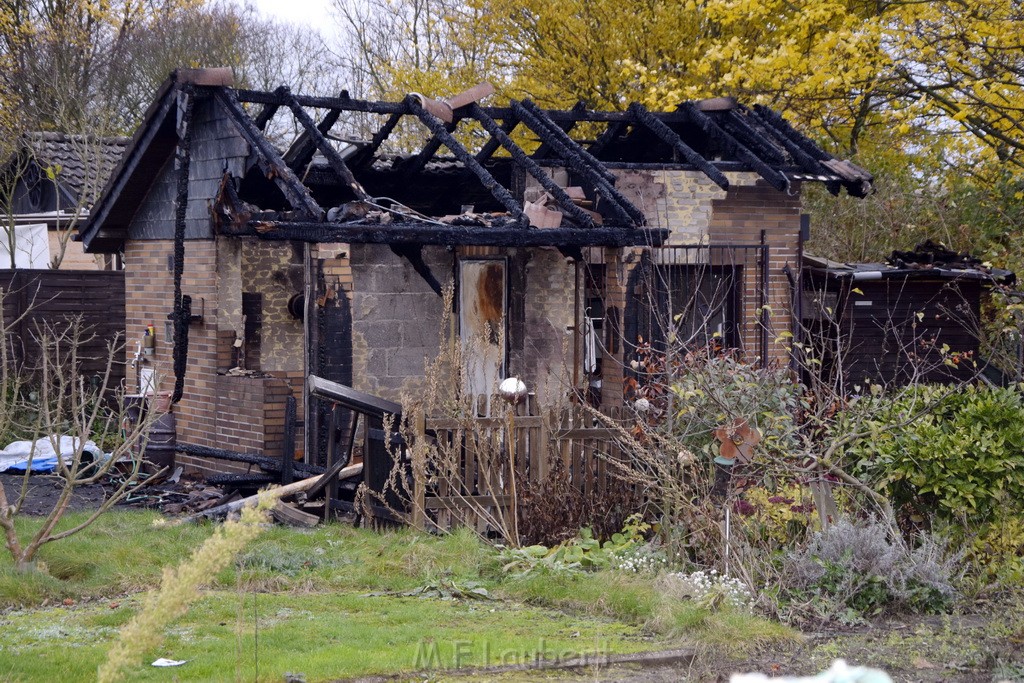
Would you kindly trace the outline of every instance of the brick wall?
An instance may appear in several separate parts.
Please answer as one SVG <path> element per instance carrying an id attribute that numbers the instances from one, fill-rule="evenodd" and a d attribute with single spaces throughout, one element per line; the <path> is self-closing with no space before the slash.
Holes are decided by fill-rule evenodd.
<path id="1" fill-rule="evenodd" d="M 725 198 L 714 200 L 710 228 L 710 241 L 715 244 L 758 244 L 763 230 L 768 254 L 766 293 L 769 311 L 758 317 L 758 294 L 748 283 L 754 280 L 752 270 L 756 265 L 752 263 L 745 266 L 744 279 L 745 284 L 741 316 L 743 323 L 742 338 L 746 348 L 757 348 L 754 337 L 760 334 L 762 324 L 767 330 L 767 347 L 764 351 L 767 362 L 788 363 L 787 343 L 774 341 L 780 333 L 793 330 L 792 295 L 789 282 L 784 270 L 787 265 L 795 271 L 801 268 L 798 257 L 801 207 L 799 185 L 789 194 L 778 191 L 759 181 L 755 186 L 733 187 Z"/>
<path id="2" fill-rule="evenodd" d="M 779 334 L 792 328 L 790 285 L 783 268 L 799 269 L 800 198 L 798 185 L 789 193 L 776 191 L 751 173 L 726 173 L 731 185 L 728 192 L 721 190 L 702 174 L 695 171 L 618 171 L 617 187 L 645 212 L 652 227 L 670 228 L 671 232 L 666 245 L 759 245 L 763 231 L 767 252 L 767 271 L 766 302 L 771 313 L 760 310 L 758 249 L 719 252 L 715 265 L 740 266 L 742 292 L 738 313 L 740 346 L 753 355 L 760 347 L 762 333 L 767 338 L 766 361 L 783 364 L 789 360 L 784 343 L 775 341 Z M 606 266 L 605 295 L 610 317 L 606 324 L 610 335 L 621 334 L 622 316 L 630 302 L 627 284 L 631 273 L 640 261 L 638 249 L 605 249 L 602 256 Z M 603 399 L 606 407 L 619 405 L 622 395 L 624 346 L 612 355 L 618 362 L 605 362 L 602 369 Z M 707 260 L 706 251 L 687 252 L 687 257 Z M 613 345 L 617 342 L 609 336 L 605 343 Z"/>
<path id="3" fill-rule="evenodd" d="M 280 455 L 284 400 L 291 390 L 286 380 L 276 377 L 256 378 L 219 375 L 233 365 L 232 344 L 236 337 L 235 298 L 233 286 L 240 268 L 240 250 L 228 239 L 216 240 L 188 240 L 185 244 L 185 259 L 182 291 L 193 298 L 193 312 L 204 317 L 190 327 L 188 361 L 183 398 L 175 408 L 179 440 L 202 445 L 274 455 Z M 149 323 L 156 327 L 156 350 L 146 365 L 156 371 L 159 392 L 171 392 L 174 382 L 172 363 L 173 340 L 167 336 L 165 320 L 173 305 L 173 240 L 129 240 L 125 252 L 126 321 L 130 360 Z M 227 463 L 181 456 L 181 464 L 201 470 L 231 471 L 239 468 Z M 133 375 L 129 385 L 137 390 Z"/>

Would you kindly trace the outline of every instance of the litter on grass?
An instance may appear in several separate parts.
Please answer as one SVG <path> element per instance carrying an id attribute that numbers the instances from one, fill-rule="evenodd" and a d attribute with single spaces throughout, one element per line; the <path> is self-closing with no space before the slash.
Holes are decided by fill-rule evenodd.
<path id="1" fill-rule="evenodd" d="M 151 666 L 156 667 L 173 667 L 180 666 L 186 663 L 189 660 L 174 660 L 166 658 L 159 658 L 153 662 L 152 662 Z"/>

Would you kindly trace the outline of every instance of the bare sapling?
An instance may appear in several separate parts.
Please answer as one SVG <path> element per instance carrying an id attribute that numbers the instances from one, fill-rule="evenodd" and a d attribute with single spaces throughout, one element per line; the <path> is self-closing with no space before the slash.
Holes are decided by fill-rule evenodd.
<path id="1" fill-rule="evenodd" d="M 6 548 L 18 570 L 34 570 L 39 549 L 84 530 L 145 481 L 143 470 L 143 454 L 151 425 L 160 415 L 155 407 L 140 417 L 128 412 L 123 387 L 112 387 L 112 370 L 121 360 L 124 346 L 119 336 L 107 343 L 104 370 L 90 381 L 80 374 L 82 350 L 91 337 L 78 317 L 61 324 L 38 324 L 31 347 L 38 350 L 38 361 L 33 368 L 16 362 L 11 346 L 10 322 L 0 322 L 0 338 L 7 340 L 0 351 L 0 433 L 31 441 L 28 464 L 16 490 L 10 493 L 0 486 L 0 523 Z M 50 511 L 23 524 L 18 523 L 36 477 L 55 478 L 61 489 Z M 79 523 L 59 529 L 78 488 L 101 483 L 108 484 L 104 499 Z M 48 443 L 56 454 L 56 468 L 52 475 L 32 474 L 31 466 L 41 445 Z M 90 440 L 110 451 L 99 458 L 86 445 Z"/>

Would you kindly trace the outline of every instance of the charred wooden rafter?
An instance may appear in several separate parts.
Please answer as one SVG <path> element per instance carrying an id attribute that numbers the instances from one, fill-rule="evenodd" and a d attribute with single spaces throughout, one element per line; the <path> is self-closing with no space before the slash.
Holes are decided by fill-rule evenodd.
<path id="1" fill-rule="evenodd" d="M 304 130 L 293 143 L 283 157 L 286 162 L 298 175 L 304 170 L 312 159 L 317 149 L 316 143 Z M 325 137 L 343 113 L 341 110 L 334 109 L 327 112 L 315 128 Z"/>
<path id="2" fill-rule="evenodd" d="M 414 157 L 402 163 L 400 167 L 403 173 L 420 173 L 434 156 L 443 144 L 441 139 L 438 135 L 434 134 Z M 450 134 L 456 131 L 460 118 L 456 116 L 451 123 L 443 124 L 446 131 Z"/>
<path id="3" fill-rule="evenodd" d="M 266 129 L 266 127 L 273 118 L 279 109 L 281 105 L 274 103 L 266 103 L 261 109 L 255 118 L 254 122 L 258 129 L 262 131 Z M 279 86 L 273 93 L 281 95 L 286 86 Z"/>
<path id="4" fill-rule="evenodd" d="M 547 113 L 532 101 L 528 99 L 517 104 L 528 111 L 540 125 L 542 130 L 534 130 L 540 137 L 542 143 L 557 143 L 561 146 L 571 150 L 593 167 L 595 171 L 604 177 L 608 182 L 613 183 L 616 179 L 614 175 L 603 168 L 599 160 L 588 152 L 572 138 L 568 134 L 560 123 L 550 118 Z"/>
<path id="5" fill-rule="evenodd" d="M 416 272 L 438 296 L 443 296 L 443 289 L 441 283 L 434 275 L 429 266 L 424 260 L 422 252 L 422 244 L 395 244 L 393 243 L 389 245 L 392 252 L 396 255 L 407 260 Z"/>
<path id="6" fill-rule="evenodd" d="M 745 116 L 739 113 L 735 108 L 724 113 L 722 120 L 723 128 L 738 138 L 761 158 L 775 164 L 786 164 L 786 159 L 779 147 L 769 141 L 763 132 L 755 131 Z"/>
<path id="7" fill-rule="evenodd" d="M 628 125 L 625 121 L 618 121 L 616 122 L 611 122 L 592 144 L 588 146 L 587 151 L 592 155 L 597 157 L 603 152 L 605 148 L 621 135 L 623 131 Z"/>
<path id="8" fill-rule="evenodd" d="M 609 173 L 598 163 L 592 163 L 584 156 L 585 152 L 576 142 L 569 139 L 570 144 L 566 144 L 539 118 L 524 104 L 512 101 L 512 109 L 523 122 L 541 137 L 549 140 L 566 165 L 579 173 L 594 185 L 595 190 L 605 198 L 616 219 L 626 225 L 643 223 L 642 213 L 617 191 L 608 179 Z"/>
<path id="9" fill-rule="evenodd" d="M 561 187 L 555 183 L 551 176 L 523 151 L 494 120 L 487 115 L 483 108 L 474 103 L 469 110 L 472 117 L 480 122 L 485 131 L 502 147 L 508 151 L 513 160 L 537 180 L 546 191 L 550 193 L 562 210 L 567 214 L 578 224 L 587 228 L 595 227 L 594 221 L 590 214 L 577 206 Z"/>
<path id="10" fill-rule="evenodd" d="M 771 167 L 751 151 L 732 135 L 725 130 L 712 118 L 700 110 L 692 103 L 685 103 L 680 107 L 705 134 L 721 142 L 731 149 L 740 160 L 747 164 L 774 188 L 781 191 L 789 188 L 789 181 L 784 175 Z"/>
<path id="11" fill-rule="evenodd" d="M 411 113 L 417 117 L 456 157 L 471 172 L 478 178 L 485 188 L 489 190 L 496 200 L 503 205 L 510 214 L 515 217 L 522 228 L 527 228 L 529 222 L 519 202 L 483 167 L 447 129 L 442 121 L 425 110 L 415 96 L 408 96 L 405 102 Z"/>
<path id="12" fill-rule="evenodd" d="M 274 182 L 294 209 L 303 211 L 316 219 L 322 219 L 324 212 L 295 174 L 285 163 L 276 149 L 272 146 L 242 107 L 232 90 L 225 88 L 219 88 L 214 91 L 227 112 L 243 136 L 252 146 L 256 153 L 257 162 L 267 178 Z M 287 104 L 287 99 L 283 98 L 282 104 Z"/>
<path id="13" fill-rule="evenodd" d="M 251 221 L 245 234 L 259 237 L 265 240 L 294 240 L 315 243 L 343 242 L 376 244 L 411 245 L 532 247 L 530 246 L 659 246 L 667 238 L 668 230 L 627 227 L 600 226 L 589 229 L 572 228 L 524 229 L 510 219 L 505 225 L 487 227 L 475 226 L 441 225 L 419 222 L 380 224 Z"/>
<path id="14" fill-rule="evenodd" d="M 728 190 L 729 182 L 725 175 L 702 156 L 686 144 L 677 133 L 651 113 L 642 104 L 634 103 L 629 106 L 629 113 L 634 117 L 636 122 L 651 131 L 656 136 L 671 147 L 692 165 L 699 169 L 710 179 L 723 190 Z"/>
<path id="15" fill-rule="evenodd" d="M 288 91 L 286 91 L 286 103 L 292 111 L 296 119 L 303 127 L 319 151 L 324 155 L 332 169 L 345 183 L 359 200 L 366 200 L 370 197 L 354 176 L 344 160 L 334 147 L 330 144 L 309 115 Z"/>
<path id="16" fill-rule="evenodd" d="M 543 159 L 551 155 L 552 148 L 551 144 L 547 141 L 542 141 L 532 156 L 537 159 Z M 569 132 L 577 125 L 578 121 L 574 120 L 567 120 L 557 123 L 558 127 L 568 136 Z M 571 110 L 573 113 L 580 114 L 586 112 L 586 107 L 583 101 L 578 101 Z"/>
<path id="17" fill-rule="evenodd" d="M 485 143 L 477 153 L 475 158 L 481 163 L 485 163 L 501 146 L 500 140 L 492 135 Z M 514 116 L 510 116 L 504 119 L 500 127 L 503 133 L 509 136 L 520 123 L 518 119 Z M 476 106 L 486 113 L 486 109 L 477 105 Z M 489 114 L 486 115 L 491 118 Z"/>

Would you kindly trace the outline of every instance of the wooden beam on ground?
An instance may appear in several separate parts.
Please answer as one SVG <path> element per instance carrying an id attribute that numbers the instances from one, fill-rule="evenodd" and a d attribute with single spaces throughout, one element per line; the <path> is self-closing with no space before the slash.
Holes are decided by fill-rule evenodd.
<path id="1" fill-rule="evenodd" d="M 192 523 L 205 519 L 210 519 L 227 515 L 248 506 L 255 506 L 259 500 L 261 496 L 267 496 L 271 499 L 279 499 L 308 490 L 323 478 L 318 475 L 291 484 L 270 489 L 248 497 L 206 510 L 200 512 L 181 519 L 178 524 Z M 343 469 L 337 474 L 338 478 L 350 478 L 362 474 L 362 462 Z"/>

